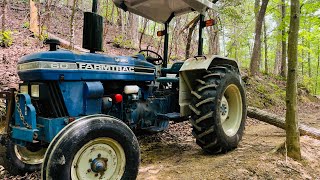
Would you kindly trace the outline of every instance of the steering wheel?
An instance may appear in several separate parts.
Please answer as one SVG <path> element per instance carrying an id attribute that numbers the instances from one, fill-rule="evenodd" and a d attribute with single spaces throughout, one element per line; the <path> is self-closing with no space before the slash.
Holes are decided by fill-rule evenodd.
<path id="1" fill-rule="evenodd" d="M 139 53 L 140 53 L 146 52 L 146 60 L 151 63 L 155 65 L 159 65 L 163 64 L 163 60 L 162 56 L 157 53 L 156 52 L 151 50 L 146 49 L 144 50 L 140 50 Z M 156 57 L 149 56 L 149 53 L 154 54 Z"/>

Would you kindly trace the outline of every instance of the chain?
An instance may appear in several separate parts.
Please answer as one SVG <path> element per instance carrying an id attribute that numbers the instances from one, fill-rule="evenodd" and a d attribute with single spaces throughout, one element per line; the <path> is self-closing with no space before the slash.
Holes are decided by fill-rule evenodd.
<path id="1" fill-rule="evenodd" d="M 4 106 L 5 107 L 0 106 L 1 110 L 0 108 L 0 115 L 1 121 L 2 119 L 6 114 L 6 107 Z"/>
<path id="2" fill-rule="evenodd" d="M 26 121 L 22 112 L 19 101 L 18 97 L 18 93 L 15 93 L 15 100 L 18 113 L 19 113 L 20 119 L 26 128 L 31 129 L 31 127 Z"/>

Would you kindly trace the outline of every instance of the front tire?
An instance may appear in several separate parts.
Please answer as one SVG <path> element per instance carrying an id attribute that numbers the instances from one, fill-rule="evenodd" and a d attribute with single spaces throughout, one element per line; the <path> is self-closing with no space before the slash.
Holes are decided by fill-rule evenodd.
<path id="1" fill-rule="evenodd" d="M 210 70 L 201 78 L 196 80 L 197 84 L 196 91 L 193 92 L 193 99 L 191 105 L 189 106 L 192 111 L 191 122 L 193 129 L 192 134 L 196 139 L 196 143 L 205 151 L 211 154 L 226 152 L 236 148 L 242 137 L 244 129 L 246 116 L 246 101 L 244 87 L 240 75 L 233 67 L 227 66 L 226 67 L 220 66 L 210 67 Z"/>
<path id="2" fill-rule="evenodd" d="M 138 169 L 140 161 L 140 151 L 137 139 L 131 130 L 124 123 L 117 119 L 109 116 L 97 115 L 77 120 L 72 124 L 67 126 L 57 135 L 49 146 L 47 151 L 42 169 L 42 179 L 64 179 L 68 180 L 95 179 L 136 179 L 138 173 Z"/>

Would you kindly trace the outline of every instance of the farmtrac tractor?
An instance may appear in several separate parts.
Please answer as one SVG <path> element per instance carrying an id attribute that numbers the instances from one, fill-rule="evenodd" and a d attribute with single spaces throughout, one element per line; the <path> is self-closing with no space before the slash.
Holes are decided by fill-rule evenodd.
<path id="1" fill-rule="evenodd" d="M 207 25 L 214 24 L 212 20 L 205 21 L 205 15 L 207 10 L 214 7 L 213 3 L 207 0 L 113 0 L 116 5 L 122 9 L 163 24 L 166 28 L 157 34 L 165 36 L 163 57 L 155 52 L 148 50 L 142 50 L 137 55 L 129 56 L 108 56 L 96 53 L 102 49 L 102 17 L 97 14 L 97 0 L 93 0 L 93 12 L 85 12 L 84 17 L 83 46 L 91 52 L 81 54 L 58 49 L 59 41 L 50 39 L 45 42 L 50 45 L 50 51 L 31 54 L 21 58 L 17 68 L 21 83 L 19 89 L 1 93 L 2 97 L 6 99 L 6 131 L 1 140 L 6 147 L 5 167 L 12 175 L 41 170 L 41 179 L 74 179 L 133 179 L 137 177 L 140 160 L 140 151 L 138 142 L 133 132 L 160 132 L 167 129 L 170 121 L 178 122 L 189 120 L 193 128 L 192 133 L 198 145 L 206 152 L 212 154 L 226 152 L 236 148 L 243 135 L 246 115 L 246 102 L 244 86 L 240 76 L 238 65 L 234 60 L 213 55 L 209 56 L 203 55 L 203 30 Z M 199 42 L 198 55 L 192 58 L 168 66 L 169 23 L 175 17 L 190 12 L 200 12 Z"/>

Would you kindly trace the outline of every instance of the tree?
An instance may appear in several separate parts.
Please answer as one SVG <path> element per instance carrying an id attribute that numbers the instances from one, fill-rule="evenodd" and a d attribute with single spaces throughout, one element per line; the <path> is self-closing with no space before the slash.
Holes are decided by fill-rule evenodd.
<path id="1" fill-rule="evenodd" d="M 286 144 L 287 148 L 288 156 L 294 159 L 299 160 L 301 159 L 300 142 L 300 137 L 297 114 L 297 72 L 298 50 L 298 38 L 299 34 L 300 14 L 300 4 L 299 0 L 291 0 L 290 26 L 289 30 L 288 49 L 288 73 L 287 77 L 286 100 Z"/>
<path id="2" fill-rule="evenodd" d="M 72 10 L 70 22 L 70 49 L 74 49 L 75 39 L 74 41 L 75 31 L 75 19 L 76 5 L 77 7 L 78 0 L 73 0 Z"/>
<path id="3" fill-rule="evenodd" d="M 262 4 L 258 14 L 258 17 L 256 18 L 255 33 L 255 37 L 254 46 L 251 58 L 250 67 L 250 69 L 251 75 L 255 76 L 258 72 L 260 63 L 261 49 L 261 38 L 262 26 L 264 18 L 269 0 L 262 0 Z"/>
<path id="4" fill-rule="evenodd" d="M 285 0 L 282 0 L 281 3 L 281 23 L 282 31 L 281 29 L 282 46 L 281 50 L 282 54 L 281 55 L 281 67 L 280 74 L 282 77 L 286 77 L 287 64 L 286 60 L 287 56 L 286 52 L 287 54 L 286 45 L 287 47 L 286 38 L 286 27 L 285 23 L 286 11 L 286 7 Z"/>
<path id="5" fill-rule="evenodd" d="M 199 22 L 200 18 L 200 16 L 196 16 L 192 21 L 188 23 L 186 27 L 192 26 L 189 29 L 187 39 L 186 48 L 185 55 L 185 59 L 188 59 L 190 57 L 190 53 L 191 45 L 192 35 L 196 27 L 198 22 Z M 186 29 L 185 27 L 184 29 Z"/>
<path id="6" fill-rule="evenodd" d="M 30 31 L 34 33 L 35 35 L 39 35 L 39 33 L 40 35 L 39 26 L 38 9 L 35 2 L 32 0 L 29 1 L 30 5 Z"/>
<path id="7" fill-rule="evenodd" d="M 264 20 L 264 39 L 265 55 L 265 72 L 267 75 L 269 70 L 268 69 L 268 46 L 267 39 L 268 41 L 267 37 L 268 39 L 267 35 L 267 31 L 266 20 Z"/>
<path id="8" fill-rule="evenodd" d="M 6 26 L 5 28 L 6 24 L 6 12 L 7 4 L 7 0 L 4 0 L 3 2 L 2 17 L 2 31 L 3 33 L 6 29 Z"/>

